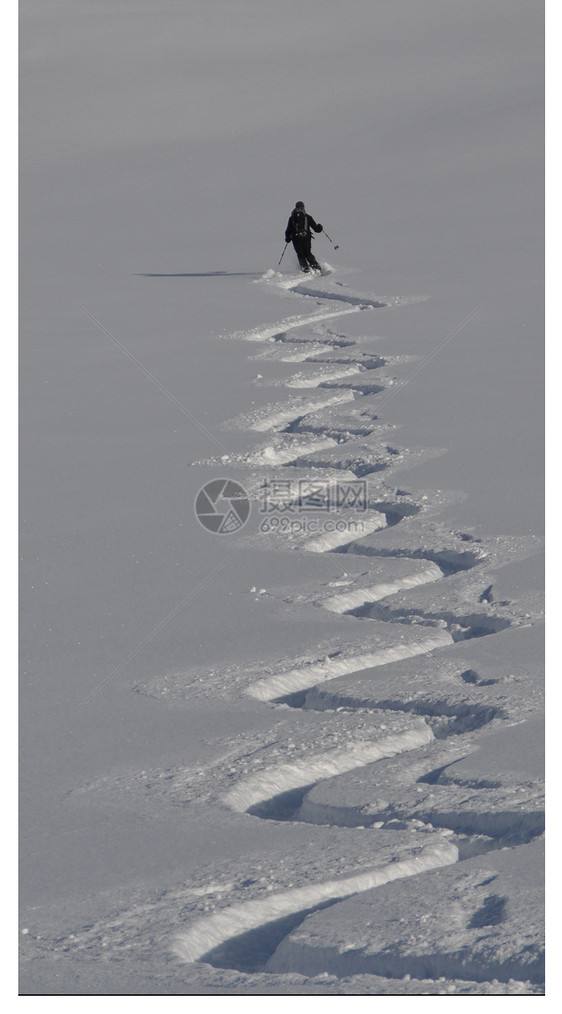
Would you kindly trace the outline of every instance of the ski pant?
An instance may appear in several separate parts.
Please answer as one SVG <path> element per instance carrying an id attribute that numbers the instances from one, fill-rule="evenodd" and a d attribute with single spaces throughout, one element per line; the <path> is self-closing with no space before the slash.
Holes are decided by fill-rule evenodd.
<path id="1" fill-rule="evenodd" d="M 311 250 L 311 235 L 306 236 L 300 236 L 294 237 L 292 241 L 301 269 L 306 270 L 310 267 L 316 268 L 320 267 Z"/>

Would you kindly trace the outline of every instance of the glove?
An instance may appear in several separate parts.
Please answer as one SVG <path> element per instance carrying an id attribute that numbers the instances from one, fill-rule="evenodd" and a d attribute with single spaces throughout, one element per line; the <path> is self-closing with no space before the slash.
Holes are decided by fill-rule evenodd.
<path id="1" fill-rule="evenodd" d="M 316 231 L 320 233 L 321 232 L 323 231 L 323 227 L 321 224 L 317 224 L 317 228 Z"/>

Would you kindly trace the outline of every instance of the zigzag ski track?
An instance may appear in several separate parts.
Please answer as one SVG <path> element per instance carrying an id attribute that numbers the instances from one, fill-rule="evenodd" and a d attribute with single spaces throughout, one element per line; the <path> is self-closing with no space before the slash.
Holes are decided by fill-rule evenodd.
<path id="1" fill-rule="evenodd" d="M 259 533 L 238 535 L 240 544 L 275 552 L 330 554 L 342 567 L 329 581 L 265 590 L 287 614 L 326 618 L 326 641 L 295 657 L 263 658 L 206 673 L 159 674 L 135 689 L 157 699 L 187 702 L 194 693 L 252 702 L 270 711 L 270 729 L 222 741 L 216 761 L 205 768 L 178 767 L 134 774 L 84 787 L 84 792 L 104 790 L 119 800 L 136 791 L 164 806 L 215 807 L 237 826 L 290 827 L 294 846 L 272 845 L 267 856 L 235 859 L 126 912 L 120 919 L 84 929 L 65 945 L 93 951 L 103 936 L 122 949 L 129 930 L 143 926 L 144 939 L 161 939 L 154 953 L 191 966 L 197 981 L 210 985 L 233 983 L 244 990 L 341 993 L 354 986 L 375 993 L 537 993 L 543 985 L 541 941 L 530 898 L 513 872 L 526 850 L 538 848 L 544 827 L 540 776 L 524 783 L 504 772 L 471 771 L 469 758 L 481 756 L 498 733 L 534 719 L 541 706 L 537 672 L 526 660 L 510 673 L 492 665 L 482 646 L 492 643 L 499 659 L 503 642 L 541 623 L 540 602 L 496 597 L 495 584 L 501 568 L 540 549 L 535 539 L 482 539 L 447 527 L 438 516 L 459 494 L 405 488 L 404 470 L 440 452 L 439 448 L 404 448 L 377 408 L 377 398 L 393 381 L 387 370 L 407 357 L 381 355 L 374 335 L 356 339 L 331 329 L 336 319 L 362 312 L 367 323 L 380 310 L 409 302 L 354 292 L 333 276 L 305 279 L 269 271 L 258 284 L 314 304 L 314 309 L 228 336 L 263 348 L 252 358 L 287 363 L 287 379 L 275 382 L 275 401 L 227 423 L 248 435 L 248 449 L 219 463 L 243 472 L 254 502 L 271 482 L 284 490 L 278 505 L 290 518 L 301 518 L 303 483 L 315 489 L 318 531 L 271 524 Z M 363 502 L 331 503 L 333 489 L 363 481 Z M 464 913 L 450 941 L 454 911 Z M 427 934 L 416 932 L 425 919 Z M 268 434 L 256 447 L 256 434 Z"/>

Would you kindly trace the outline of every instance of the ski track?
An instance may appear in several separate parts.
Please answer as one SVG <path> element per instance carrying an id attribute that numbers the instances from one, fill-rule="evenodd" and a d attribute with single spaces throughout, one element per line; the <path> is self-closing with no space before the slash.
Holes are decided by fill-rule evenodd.
<path id="1" fill-rule="evenodd" d="M 239 783 L 236 788 L 225 795 L 224 800 L 227 805 L 240 812 L 246 811 L 256 804 L 282 794 L 369 764 L 377 760 L 395 755 L 407 750 L 412 750 L 429 742 L 434 738 L 429 727 L 423 726 L 403 733 L 386 737 L 375 743 L 360 742 L 348 744 L 344 751 L 331 751 L 313 756 L 300 763 L 282 764 Z"/>
<path id="2" fill-rule="evenodd" d="M 260 681 L 249 688 L 248 693 L 259 700 L 272 701 L 351 673 L 384 665 L 420 654 L 428 653 L 438 648 L 451 645 L 454 639 L 446 632 L 440 631 L 428 637 L 384 649 L 380 651 L 333 659 L 299 668 L 290 669 L 273 677 Z"/>
<path id="3" fill-rule="evenodd" d="M 315 553 L 322 553 L 331 551 L 350 542 L 350 536 L 349 529 L 342 531 L 328 532 L 322 536 L 306 541 L 302 547 L 305 551 Z M 369 519 L 355 519 L 354 524 L 353 539 L 361 538 L 367 535 L 380 530 L 386 526 L 386 522 L 383 515 Z"/>
<path id="4" fill-rule="evenodd" d="M 338 369 L 328 372 L 324 372 L 308 377 L 299 376 L 291 379 L 285 382 L 285 386 L 292 388 L 316 388 L 329 382 L 352 376 L 356 376 L 364 371 L 359 365 L 355 367 L 351 366 L 345 367 L 343 366 Z"/>
<path id="5" fill-rule="evenodd" d="M 176 939 L 174 951 L 183 962 L 200 960 L 227 941 L 301 911 L 303 916 L 326 902 L 364 891 L 387 882 L 387 877 L 412 877 L 417 871 L 458 861 L 458 850 L 452 844 L 442 842 L 426 849 L 419 856 L 338 882 L 332 880 L 239 905 L 202 920 Z M 298 820 L 314 820 L 312 803 L 300 804 L 310 787 L 406 751 L 413 751 L 435 740 L 431 728 L 427 725 L 372 742 L 348 742 L 346 749 L 314 754 L 299 762 L 279 763 L 241 781 L 222 797 L 225 804 L 236 811 L 253 813 L 266 819 L 283 819 L 277 800 L 291 801 L 287 812 Z M 329 657 L 320 662 L 290 668 L 248 686 L 246 693 L 263 702 L 292 701 L 296 707 L 303 706 L 302 691 L 310 691 L 342 676 L 432 652 L 455 643 L 449 630 L 439 629 L 378 651 Z M 314 389 L 340 386 L 338 395 L 322 401 L 294 402 L 262 412 L 261 418 L 243 418 L 241 424 L 258 431 L 278 429 L 307 431 L 307 418 L 327 408 L 384 390 L 384 385 L 366 383 L 365 369 L 378 369 L 386 363 L 381 357 L 366 366 L 345 358 L 337 369 L 292 377 L 284 382 L 288 388 Z M 359 616 L 364 609 L 398 593 L 441 581 L 456 568 L 440 556 L 410 573 L 327 597 L 321 604 L 329 611 Z M 390 514 L 371 512 L 371 517 L 358 520 L 351 539 L 349 531 L 335 531 L 301 542 L 300 550 L 321 553 L 354 548 L 362 539 L 386 528 Z M 290 333 L 353 311 L 342 304 L 338 313 L 321 310 L 305 316 L 289 318 L 273 326 L 258 328 L 237 336 L 253 341 L 293 344 L 299 339 Z M 302 296 L 351 303 L 353 310 L 384 306 L 381 301 L 306 283 L 271 272 L 266 280 Z M 339 466 L 334 456 L 325 461 L 303 460 L 304 445 L 296 458 L 292 448 L 266 448 L 252 456 L 251 464 L 256 464 L 259 456 L 281 466 L 298 464 L 319 469 Z M 309 337 L 305 338 L 306 353 L 292 352 L 281 361 L 312 361 Z M 338 824 L 337 812 L 321 806 L 319 823 Z M 516 816 L 507 812 L 499 823 L 504 833 L 513 825 Z M 336 362 L 337 357 L 327 349 L 319 334 L 324 362 Z M 475 723 L 490 721 L 495 711 L 482 709 L 483 718 L 474 718 Z M 342 432 L 338 441 L 346 443 L 352 434 Z M 476 565 L 478 557 L 475 553 L 468 563 L 469 568 Z M 448 821 L 450 827 L 459 815 L 457 809 Z M 490 625 L 489 633 L 502 627 Z"/>
<path id="6" fill-rule="evenodd" d="M 487 558 L 488 548 L 468 545 L 470 535 L 442 532 L 432 518 L 433 543 L 427 536 L 428 497 L 414 498 L 396 489 L 385 502 L 369 503 L 367 513 L 341 512 L 348 522 L 346 529 L 298 541 L 297 550 L 314 553 L 338 552 L 364 558 L 375 572 L 362 575 L 360 586 L 347 577 L 331 583 L 346 590 L 311 597 L 311 608 L 320 606 L 358 626 L 373 617 L 393 632 L 404 631 L 396 642 L 362 651 L 347 649 L 329 652 L 324 658 L 289 665 L 244 687 L 247 695 L 271 707 L 321 711 L 385 709 L 416 717 L 409 728 L 373 740 L 357 735 L 344 748 L 312 752 L 296 760 L 280 760 L 238 780 L 222 797 L 222 804 L 248 820 L 281 819 L 352 828 L 408 826 L 412 822 L 429 834 L 429 845 L 412 848 L 410 855 L 349 876 L 319 880 L 316 869 L 311 874 L 312 883 L 237 903 L 196 921 L 173 938 L 172 951 L 182 963 L 205 961 L 222 968 L 221 947 L 291 917 L 285 936 L 310 913 L 373 888 L 459 862 L 459 848 L 443 836 L 468 821 L 461 859 L 491 846 L 475 840 L 483 833 L 500 841 L 514 829 L 520 816 L 501 796 L 497 815 L 476 820 L 477 802 L 464 819 L 462 798 L 438 819 L 435 806 L 427 812 L 447 831 L 436 832 L 426 813 L 420 822 L 418 811 L 396 803 L 377 824 L 377 810 L 366 816 L 359 797 L 345 806 L 314 797 L 315 786 L 329 792 L 330 781 L 405 754 L 411 755 L 411 787 L 442 760 L 453 756 L 447 742 L 504 717 L 505 711 L 479 698 L 470 703 L 469 683 L 475 693 L 495 682 L 444 673 L 453 697 L 440 700 L 438 688 L 427 699 L 381 693 L 381 699 L 364 702 L 343 690 L 322 689 L 333 681 L 369 670 L 391 672 L 391 666 L 419 657 L 429 666 L 437 653 L 452 646 L 459 637 L 492 635 L 513 622 L 492 612 L 491 595 L 479 594 L 480 612 L 469 613 L 461 604 L 447 612 L 422 605 L 377 607 L 400 593 L 418 594 L 420 589 L 456 579 L 462 586 Z M 275 434 L 266 446 L 229 460 L 238 467 L 300 468 L 305 474 L 323 476 L 327 491 L 335 482 L 334 469 L 353 476 L 353 460 L 367 472 L 397 467 L 404 453 L 388 446 L 381 464 L 381 446 L 364 444 L 354 460 L 338 449 L 358 435 L 365 439 L 386 426 L 361 406 L 361 399 L 385 390 L 385 383 L 367 383 L 368 374 L 386 365 L 387 359 L 361 350 L 354 361 L 353 347 L 366 339 L 332 338 L 325 323 L 345 315 L 415 301 L 406 299 L 383 300 L 353 292 L 336 280 L 306 279 L 270 271 L 256 284 L 268 285 L 292 298 L 313 299 L 320 305 L 315 310 L 224 337 L 275 345 L 277 361 L 322 363 L 322 370 L 287 378 L 284 386 L 313 392 L 239 417 L 232 422 L 241 429 Z M 527 807 L 527 840 L 541 832 L 531 797 Z M 508 557 L 499 546 L 494 563 L 499 566 Z M 388 572 L 381 580 L 375 569 L 383 559 Z M 328 453 L 324 459 L 304 458 L 322 450 Z M 392 574 L 393 561 L 401 561 L 400 573 Z M 345 976 L 345 955 L 340 955 L 341 974 Z M 471 751 L 469 741 L 455 756 Z M 319 397 L 320 387 L 330 387 L 330 393 Z M 351 535 L 349 519 L 356 521 Z"/>
<path id="7" fill-rule="evenodd" d="M 173 945 L 173 951 L 183 962 L 192 962 L 200 960 L 226 941 L 295 913 L 306 913 L 326 903 L 344 899 L 351 895 L 370 890 L 394 880 L 412 876 L 456 862 L 458 855 L 456 847 L 443 842 L 437 845 L 426 846 L 419 855 L 413 855 L 409 859 L 387 864 L 379 869 L 340 880 L 330 880 L 276 894 L 266 899 L 252 901 L 233 907 L 196 923 L 185 933 L 178 935 Z"/>
<path id="8" fill-rule="evenodd" d="M 399 591 L 415 587 L 442 579 L 444 575 L 443 570 L 433 563 L 422 571 L 392 581 L 380 583 L 367 587 L 358 588 L 354 591 L 344 593 L 328 598 L 322 603 L 325 609 L 337 613 L 345 613 L 371 602 L 377 602 Z"/>
<path id="9" fill-rule="evenodd" d="M 363 308 L 357 304 L 344 310 L 327 310 L 317 311 L 310 314 L 290 317 L 284 319 L 274 324 L 232 334 L 225 336 L 252 342 L 267 342 L 275 340 L 282 340 L 284 335 L 289 331 L 306 327 L 320 322 L 339 317 L 345 314 L 359 313 Z"/>
<path id="10" fill-rule="evenodd" d="M 248 421 L 248 428 L 260 432 L 266 432 L 286 425 L 301 417 L 308 411 L 316 411 L 337 404 L 354 400 L 353 391 L 343 391 L 336 394 L 317 399 L 313 402 L 307 403 L 302 400 L 295 400 L 287 405 L 277 407 L 270 410 L 262 416 Z"/>
<path id="11" fill-rule="evenodd" d="M 431 727 L 427 724 L 373 742 L 351 741 L 344 750 L 332 750 L 314 754 L 296 762 L 280 762 L 240 781 L 222 797 L 224 804 L 237 812 L 253 814 L 264 819 L 283 819 L 283 800 L 291 819 L 336 825 L 347 818 L 336 808 L 316 807 L 307 797 L 311 787 L 408 751 L 414 751 L 435 741 Z M 388 864 L 380 869 L 339 880 L 330 880 L 236 905 L 197 922 L 174 940 L 174 954 L 187 963 L 211 957 L 223 944 L 295 914 L 305 916 L 320 907 L 389 882 L 458 861 L 458 847 L 442 840 L 408 859 Z M 438 651 L 455 642 L 449 630 L 438 629 L 376 651 L 336 655 L 319 662 L 292 667 L 249 685 L 245 693 L 264 702 L 287 701 L 297 707 L 314 707 L 314 694 L 324 685 L 340 677 Z M 380 356 L 364 366 L 359 357 L 354 364 L 348 353 L 336 369 L 288 378 L 284 386 L 305 389 L 339 386 L 338 393 L 321 400 L 308 398 L 263 410 L 258 417 L 242 417 L 237 424 L 255 431 L 307 432 L 307 420 L 316 414 L 384 390 L 384 385 L 366 383 L 365 372 L 386 365 Z M 337 365 L 338 357 L 325 342 L 325 332 L 317 328 L 328 320 L 360 310 L 388 305 L 381 301 L 340 290 L 302 282 L 298 277 L 286 279 L 271 271 L 264 280 L 295 294 L 321 300 L 336 300 L 341 304 L 337 311 L 323 309 L 233 336 L 250 341 L 294 346 L 300 338 L 292 333 L 315 326 L 316 334 L 300 339 L 306 350 L 282 355 L 281 361 L 312 361 L 311 346 L 316 341 L 321 347 L 322 363 Z M 320 604 L 330 612 L 360 616 L 363 610 L 400 592 L 443 581 L 451 573 L 478 565 L 478 553 L 446 552 L 404 553 L 419 565 L 412 572 L 326 597 Z M 390 517 L 394 526 L 405 516 L 390 510 L 356 520 L 354 531 L 334 531 L 299 543 L 300 551 L 320 553 L 344 550 L 354 552 L 364 538 L 386 529 Z M 336 440 L 323 444 L 301 445 L 296 456 L 294 446 L 269 446 L 247 457 L 246 464 L 299 465 L 320 470 L 338 467 Z M 474 719 L 464 719 L 466 728 L 491 721 L 498 711 L 474 708 Z M 505 836 L 517 821 L 516 813 L 497 814 L 496 824 Z M 304 455 L 328 448 L 332 457 L 325 461 L 303 460 Z M 440 822 L 452 828 L 459 817 L 458 807 Z M 342 429 L 337 442 L 346 444 L 353 434 Z M 349 826 L 356 826 L 361 819 L 360 815 L 348 817 Z M 327 427 L 318 426 L 319 440 L 326 439 Z M 454 715 L 447 732 L 459 732 Z M 501 628 L 491 624 L 488 633 Z"/>

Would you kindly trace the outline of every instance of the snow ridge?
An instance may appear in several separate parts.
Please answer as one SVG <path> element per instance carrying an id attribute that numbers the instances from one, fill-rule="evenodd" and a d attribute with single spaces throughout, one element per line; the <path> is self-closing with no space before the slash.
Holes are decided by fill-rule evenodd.
<path id="1" fill-rule="evenodd" d="M 400 734 L 389 736 L 373 743 L 359 741 L 348 745 L 344 751 L 331 751 L 313 756 L 303 762 L 279 765 L 241 782 L 224 797 L 224 802 L 232 808 L 241 812 L 249 810 L 255 804 L 282 794 L 366 765 L 378 760 L 430 743 L 434 735 L 428 726 L 422 725 Z"/>
<path id="2" fill-rule="evenodd" d="M 263 326 L 225 336 L 252 342 L 274 341 L 279 339 L 288 331 L 303 328 L 319 322 L 349 314 L 360 312 L 364 308 L 359 305 L 354 305 L 344 310 L 339 309 L 333 311 L 325 309 L 308 314 L 288 317 L 272 325 Z"/>
<path id="3" fill-rule="evenodd" d="M 260 700 L 269 701 L 274 700 L 350 673 L 385 665 L 391 662 L 430 652 L 453 643 L 452 637 L 446 631 L 439 631 L 418 641 L 413 640 L 373 652 L 346 657 L 329 659 L 321 663 L 312 664 L 301 668 L 295 668 L 260 681 L 248 689 L 248 694 Z"/>
<path id="4" fill-rule="evenodd" d="M 229 908 L 194 924 L 189 930 L 177 936 L 173 943 L 173 951 L 180 960 L 187 962 L 199 961 L 227 940 L 292 914 L 306 911 L 317 907 L 324 903 L 341 899 L 378 887 L 397 879 L 414 876 L 425 871 L 446 866 L 457 861 L 458 853 L 456 847 L 444 842 L 425 846 L 418 854 L 412 854 L 411 858 L 388 864 L 378 869 L 340 880 L 330 880 L 291 890 Z"/>
<path id="5" fill-rule="evenodd" d="M 322 605 L 330 611 L 338 613 L 345 613 L 357 608 L 368 602 L 376 602 L 399 591 L 412 588 L 439 580 L 444 576 L 443 571 L 437 565 L 432 564 L 421 572 L 414 573 L 394 580 L 356 589 L 350 592 L 343 593 L 324 600 Z"/>

